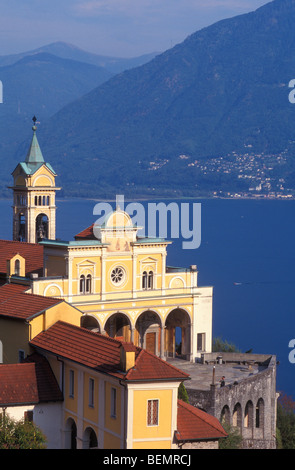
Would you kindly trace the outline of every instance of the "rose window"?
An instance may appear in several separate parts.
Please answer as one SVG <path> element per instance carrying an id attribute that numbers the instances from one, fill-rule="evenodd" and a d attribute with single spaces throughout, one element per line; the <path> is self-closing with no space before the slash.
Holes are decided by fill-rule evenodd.
<path id="1" fill-rule="evenodd" d="M 120 285 L 124 280 L 125 276 L 125 272 L 124 272 L 123 268 L 119 267 L 117 267 L 113 269 L 111 273 L 111 279 L 114 285 Z"/>

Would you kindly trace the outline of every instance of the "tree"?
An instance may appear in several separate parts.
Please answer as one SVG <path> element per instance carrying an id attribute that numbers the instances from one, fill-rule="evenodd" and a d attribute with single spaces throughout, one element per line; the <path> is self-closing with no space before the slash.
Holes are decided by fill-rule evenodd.
<path id="1" fill-rule="evenodd" d="M 295 449 L 295 403 L 291 397 L 286 395 L 285 393 L 281 393 L 277 405 L 277 447 L 285 449 Z"/>
<path id="2" fill-rule="evenodd" d="M 17 421 L 10 417 L 6 413 L 2 413 L 0 416 L 0 449 L 46 449 L 46 438 L 38 427 L 32 422 L 25 420 L 21 420 Z"/>
<path id="3" fill-rule="evenodd" d="M 234 427 L 233 427 L 226 423 L 222 423 L 222 425 L 224 429 L 228 435 L 225 439 L 220 439 L 219 444 L 219 449 L 241 449 L 242 437 L 238 429 Z"/>
<path id="4" fill-rule="evenodd" d="M 227 340 L 223 340 L 222 338 L 218 337 L 213 339 L 213 343 L 212 350 L 214 352 L 240 352 L 237 347 L 233 344 L 228 342 Z"/>
<path id="5" fill-rule="evenodd" d="M 182 381 L 178 389 L 178 398 L 185 402 L 185 403 L 189 403 L 189 400 L 187 391 Z"/>

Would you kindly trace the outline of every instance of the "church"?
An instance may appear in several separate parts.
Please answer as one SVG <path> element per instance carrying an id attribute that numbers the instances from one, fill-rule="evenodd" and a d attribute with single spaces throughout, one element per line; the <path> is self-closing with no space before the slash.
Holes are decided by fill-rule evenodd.
<path id="1" fill-rule="evenodd" d="M 212 287 L 199 287 L 197 267 L 183 268 L 170 267 L 167 263 L 167 249 L 170 242 L 161 238 L 140 237 L 128 214 L 119 208 L 107 214 L 101 225 L 85 227 L 69 241 L 56 239 L 56 194 L 59 189 L 55 184 L 56 174 L 51 165 L 45 161 L 38 142 L 36 125 L 34 121 L 32 141 L 25 159 L 17 165 L 13 172 L 13 240 L 0 240 L 0 407 L 13 416 L 29 416 L 46 434 L 49 448 L 164 449 L 194 447 L 217 448 L 219 440 L 227 436 L 218 419 L 178 399 L 179 385 L 190 379 L 189 375 L 169 363 L 169 358 L 177 357 L 192 363 L 211 351 L 212 335 Z"/>
<path id="2" fill-rule="evenodd" d="M 91 226 L 84 228 L 69 241 L 56 240 L 56 193 L 60 188 L 55 186 L 56 174 L 51 165 L 45 162 L 36 135 L 36 126 L 33 126 L 33 137 L 25 161 L 18 164 L 13 173 L 13 240 L 35 244 L 36 242 L 43 247 L 43 262 L 41 274 L 32 274 L 27 281 L 33 294 L 56 297 L 63 299 L 83 312 L 81 326 L 115 338 L 130 341 L 163 359 L 177 354 L 189 361 L 194 361 L 205 352 L 211 352 L 212 334 L 212 287 L 202 287 L 198 285 L 198 274 L 196 265 L 186 268 L 170 267 L 167 263 L 167 249 L 170 242 L 161 238 L 138 237 L 138 227 L 133 226 L 130 216 L 119 208 L 106 216 L 100 227 Z M 20 255 L 14 259 L 15 269 L 10 271 L 10 276 L 16 276 L 20 270 L 26 271 L 25 265 L 27 261 Z"/>

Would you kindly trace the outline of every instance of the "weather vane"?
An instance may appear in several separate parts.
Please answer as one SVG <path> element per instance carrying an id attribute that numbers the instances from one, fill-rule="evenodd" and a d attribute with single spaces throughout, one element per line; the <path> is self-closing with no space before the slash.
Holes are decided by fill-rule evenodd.
<path id="1" fill-rule="evenodd" d="M 36 128 L 36 123 L 40 123 L 41 122 L 37 121 L 37 119 L 35 115 L 34 115 L 32 119 L 33 123 L 33 130 L 36 131 L 37 127 Z"/>

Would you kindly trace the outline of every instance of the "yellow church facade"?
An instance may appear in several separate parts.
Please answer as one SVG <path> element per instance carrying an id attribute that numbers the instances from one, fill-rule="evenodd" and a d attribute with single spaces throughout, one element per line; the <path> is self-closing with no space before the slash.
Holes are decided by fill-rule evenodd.
<path id="1" fill-rule="evenodd" d="M 25 161 L 18 164 L 12 174 L 14 179 L 13 192 L 14 196 L 13 215 L 13 239 L 33 243 L 39 242 L 44 248 L 44 259 L 43 276 L 34 277 L 31 281 L 31 292 L 35 294 L 60 298 L 65 300 L 83 312 L 82 326 L 108 335 L 115 338 L 122 338 L 148 350 L 162 358 L 173 356 L 177 354 L 188 360 L 193 360 L 203 352 L 210 352 L 212 340 L 212 287 L 202 287 L 198 285 L 198 274 L 196 265 L 189 268 L 171 268 L 167 262 L 167 250 L 170 242 L 162 238 L 141 237 L 128 214 L 118 208 L 106 215 L 105 220 L 99 225 L 94 224 L 79 234 L 71 241 L 56 240 L 56 193 L 59 189 L 55 184 L 56 174 L 51 165 L 45 162 L 36 135 L 36 126 L 33 126 L 33 137 Z"/>
<path id="2" fill-rule="evenodd" d="M 45 240 L 40 243 L 44 246 L 44 277 L 32 280 L 32 293 L 47 296 L 60 297 L 83 312 L 82 326 L 118 339 L 123 339 L 144 348 L 162 358 L 179 355 L 188 360 L 193 360 L 205 351 L 211 351 L 212 299 L 212 287 L 198 287 L 196 266 L 186 269 L 166 267 L 168 241 L 161 239 L 139 238 L 130 216 L 125 212 L 118 209 L 108 215 L 101 227 L 92 227 L 92 232 L 97 232 L 100 239 L 78 239 L 69 242 L 50 240 Z"/>
<path id="3" fill-rule="evenodd" d="M 94 224 L 79 234 L 71 241 L 56 240 L 56 193 L 59 189 L 55 184 L 56 174 L 51 165 L 45 162 L 36 135 L 36 127 L 33 125 L 33 137 L 25 162 L 19 163 L 13 173 L 14 183 L 12 188 L 14 195 L 13 218 L 13 239 L 33 243 L 39 242 L 44 247 L 44 264 L 42 277 L 36 275 L 31 280 L 31 292 L 38 295 L 60 298 L 71 304 L 82 312 L 81 325 L 86 328 L 103 333 L 111 337 L 133 342 L 162 358 L 177 355 L 192 361 L 204 352 L 211 352 L 212 334 L 212 287 L 202 287 L 198 285 L 198 274 L 196 265 L 186 268 L 172 268 L 167 263 L 167 252 L 170 242 L 162 238 L 139 237 L 137 227 L 133 225 L 129 214 L 118 208 L 106 215 L 105 220 L 99 225 Z"/>

